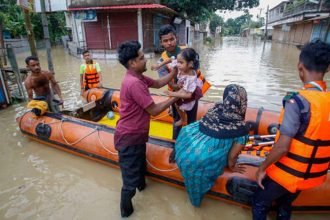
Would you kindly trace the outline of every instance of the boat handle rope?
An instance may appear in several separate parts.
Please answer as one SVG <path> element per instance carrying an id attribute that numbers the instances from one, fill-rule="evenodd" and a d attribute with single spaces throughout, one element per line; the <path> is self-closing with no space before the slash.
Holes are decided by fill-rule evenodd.
<path id="1" fill-rule="evenodd" d="M 59 121 L 54 121 L 54 118 L 53 121 L 48 123 L 44 123 L 46 122 L 43 120 L 40 122 L 44 125 L 49 125 L 61 122 Z"/>
<path id="2" fill-rule="evenodd" d="M 177 167 L 170 169 L 162 169 L 158 168 L 151 163 L 147 158 L 146 160 L 147 164 L 154 169 L 161 172 L 170 172 L 174 171 L 178 169 L 178 167 Z M 118 153 L 110 151 L 107 146 L 105 146 L 100 137 L 100 133 L 98 129 L 97 130 L 98 139 L 103 149 L 110 153 L 110 154 L 114 155 L 118 155 Z"/>
<path id="3" fill-rule="evenodd" d="M 171 172 L 176 170 L 178 169 L 177 165 L 175 168 L 169 169 L 162 169 L 158 168 L 151 164 L 149 160 L 147 158 L 146 160 L 147 164 L 152 168 L 158 171 L 163 172 Z"/>
<path id="4" fill-rule="evenodd" d="M 67 144 L 71 146 L 76 144 L 83 140 L 83 139 L 97 131 L 98 139 L 103 149 L 113 155 L 117 155 L 119 154 L 111 151 L 105 146 L 100 137 L 98 128 L 95 128 L 90 132 L 83 137 L 71 143 L 66 140 L 62 127 L 63 123 L 66 120 L 64 119 L 60 120 L 62 121 L 56 121 L 48 123 L 44 123 L 46 122 L 42 121 L 43 124 L 47 124 L 48 125 L 58 123 L 60 122 L 60 125 L 59 125 L 62 138 L 66 143 Z M 147 164 L 152 168 L 160 172 L 172 172 L 178 169 L 177 165 L 175 168 L 169 169 L 162 169 L 158 168 L 151 163 L 147 158 L 146 160 Z M 166 116 L 170 114 L 168 114 L 160 117 L 164 117 Z"/>
<path id="5" fill-rule="evenodd" d="M 75 141 L 71 143 L 67 141 L 64 135 L 64 133 L 62 128 L 63 122 L 66 120 L 62 119 L 60 125 L 59 124 L 60 128 L 60 133 L 61 131 L 62 138 L 66 143 L 67 144 L 71 146 L 76 144 L 78 143 L 85 138 L 93 133 L 97 131 L 97 128 L 95 128 L 90 132 L 84 136 Z"/>
<path id="6" fill-rule="evenodd" d="M 114 152 L 112 152 L 112 151 L 108 149 L 109 148 L 105 146 L 100 137 L 100 133 L 98 129 L 97 128 L 97 133 L 98 139 L 103 149 L 110 153 L 110 154 L 114 155 L 118 155 L 118 153 Z"/>
<path id="7" fill-rule="evenodd" d="M 83 137 L 71 143 L 67 141 L 64 135 L 62 127 L 63 123 L 66 120 L 62 119 L 61 121 L 56 121 L 48 123 L 44 123 L 46 122 L 42 121 L 43 124 L 51 125 L 49 124 L 54 124 L 60 122 L 61 122 L 60 127 L 62 138 L 66 143 L 67 144 L 71 146 L 76 144 L 83 140 L 83 139 L 97 131 L 98 140 L 102 147 L 102 148 L 108 152 L 113 155 L 118 155 L 118 153 L 114 152 L 113 152 L 106 147 L 108 146 L 105 146 L 100 137 L 99 129 L 97 128 L 95 128 L 90 132 Z M 152 168 L 160 172 L 171 172 L 176 170 L 178 169 L 177 165 L 175 168 L 169 169 L 162 169 L 158 168 L 151 163 L 147 158 L 146 160 L 147 164 Z M 260 137 L 263 138 L 273 137 L 276 135 L 265 135 L 263 136 L 259 136 L 260 139 Z M 166 114 L 166 115 L 156 118 L 150 120 L 157 120 L 164 117 L 168 116 L 170 114 Z M 270 144 L 274 144 L 274 142 L 266 142 L 264 143 L 259 143 L 262 144 L 268 145 Z M 252 138 L 252 141 L 255 137 L 251 136 L 253 137 L 250 137 L 250 141 Z M 246 145 L 246 147 L 252 147 L 252 143 L 251 146 Z"/>

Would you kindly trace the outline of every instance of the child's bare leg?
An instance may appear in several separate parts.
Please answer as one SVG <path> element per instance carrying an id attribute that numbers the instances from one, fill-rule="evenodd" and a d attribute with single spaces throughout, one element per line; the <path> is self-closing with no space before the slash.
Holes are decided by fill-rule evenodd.
<path id="1" fill-rule="evenodd" d="M 186 123 L 187 120 L 186 113 L 179 108 L 180 107 L 176 105 L 176 109 L 180 117 L 180 120 L 175 123 L 175 126 L 181 126 L 185 123 Z"/>

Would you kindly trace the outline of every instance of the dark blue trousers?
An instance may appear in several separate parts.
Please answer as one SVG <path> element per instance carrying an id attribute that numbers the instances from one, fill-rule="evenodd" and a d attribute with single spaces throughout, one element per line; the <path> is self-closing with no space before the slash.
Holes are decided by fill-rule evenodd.
<path id="1" fill-rule="evenodd" d="M 140 187 L 145 186 L 146 162 L 146 144 L 141 144 L 135 145 L 125 147 L 121 147 L 117 148 L 119 156 L 119 162 L 122 175 L 123 186 L 121 192 L 121 200 L 130 200 L 135 194 L 136 188 Z"/>
<path id="2" fill-rule="evenodd" d="M 276 202 L 277 212 L 277 220 L 289 220 L 291 216 L 292 202 L 296 199 L 300 192 L 300 190 L 293 194 L 267 176 L 262 183 L 265 188 L 264 190 L 259 187 L 255 193 L 252 199 L 252 208 L 253 220 L 266 220 L 268 212 L 274 200 Z"/>

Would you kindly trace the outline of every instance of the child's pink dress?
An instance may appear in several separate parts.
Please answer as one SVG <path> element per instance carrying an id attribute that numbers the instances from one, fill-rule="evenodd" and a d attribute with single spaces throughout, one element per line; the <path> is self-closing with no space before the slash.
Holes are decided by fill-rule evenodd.
<path id="1" fill-rule="evenodd" d="M 198 79 L 197 76 L 196 72 L 194 70 L 194 76 L 188 75 L 182 75 L 180 72 L 177 76 L 178 80 L 178 85 L 182 85 L 182 89 L 183 89 L 187 92 L 194 93 L 197 87 L 202 88 L 202 84 L 201 80 Z M 196 102 L 196 100 L 191 101 L 186 103 L 185 102 L 180 105 L 179 108 L 184 111 L 191 111 L 194 106 Z"/>

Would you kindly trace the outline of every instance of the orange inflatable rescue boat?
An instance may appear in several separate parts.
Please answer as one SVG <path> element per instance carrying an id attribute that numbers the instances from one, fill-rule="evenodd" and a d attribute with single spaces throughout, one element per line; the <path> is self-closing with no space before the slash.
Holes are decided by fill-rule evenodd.
<path id="1" fill-rule="evenodd" d="M 118 90 L 110 89 L 98 89 L 94 88 L 85 92 L 84 96 L 90 103 L 74 111 L 64 111 L 59 114 L 50 113 L 37 117 L 30 111 L 17 119 L 21 132 L 29 138 L 65 151 L 110 165 L 118 167 L 118 156 L 114 146 L 113 139 L 116 123 L 119 118 L 118 111 L 120 104 Z M 219 177 L 212 189 L 208 192 L 208 196 L 241 206 L 249 207 L 251 203 L 251 197 L 257 187 L 255 180 L 255 174 L 258 164 L 264 160 L 272 146 L 273 136 L 276 132 L 279 113 L 261 109 L 247 108 L 246 120 L 250 128 L 251 139 L 252 143 L 248 143 L 239 158 L 238 163 L 247 164 L 247 169 L 244 174 L 234 173 L 227 170 Z M 184 187 L 183 179 L 175 163 L 169 163 L 169 156 L 174 145 L 172 138 L 172 120 L 168 109 L 159 115 L 151 119 L 149 138 L 147 145 L 147 176 L 151 178 L 180 188 Z M 293 203 L 293 210 L 303 212 L 330 212 L 330 176 L 328 175 L 326 182 L 320 186 L 310 190 L 303 191 Z M 215 103 L 200 101 L 198 108 L 198 118 L 201 118 Z M 153 95 L 155 102 L 160 102 L 167 97 Z M 106 116 L 109 111 L 113 111 L 115 115 Z"/>

